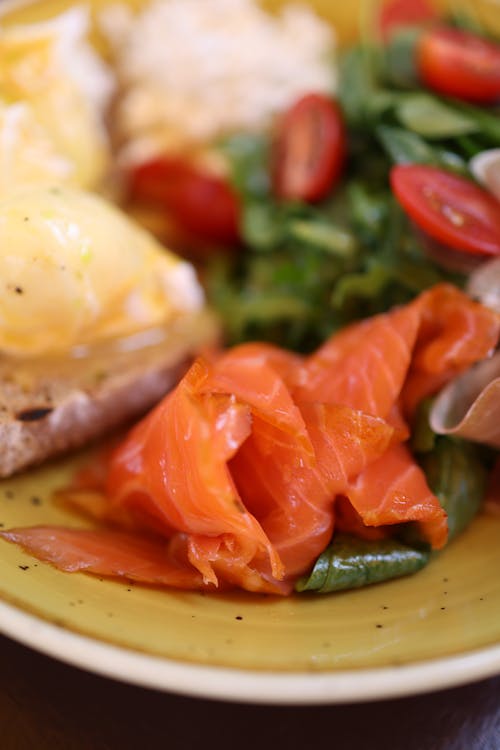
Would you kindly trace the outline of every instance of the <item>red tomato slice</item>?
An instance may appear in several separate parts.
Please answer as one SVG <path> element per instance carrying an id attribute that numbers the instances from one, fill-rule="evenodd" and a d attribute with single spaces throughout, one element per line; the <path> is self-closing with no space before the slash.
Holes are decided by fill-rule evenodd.
<path id="1" fill-rule="evenodd" d="M 427 0 L 392 0 L 383 6 L 380 12 L 379 21 L 380 31 L 384 39 L 387 39 L 397 28 L 407 26 L 423 24 L 425 22 L 436 18 L 436 11 Z"/>
<path id="2" fill-rule="evenodd" d="M 236 244 L 239 239 L 239 206 L 238 197 L 227 181 L 220 177 L 207 173 L 184 159 L 177 157 L 165 157 L 140 165 L 130 176 L 130 191 L 133 198 L 142 200 L 157 206 L 171 214 L 178 225 L 186 231 L 204 240 L 226 244 Z"/>
<path id="3" fill-rule="evenodd" d="M 443 27 L 430 30 L 423 33 L 417 46 L 417 65 L 420 77 L 425 85 L 442 94 L 473 102 L 490 103 L 500 99 L 500 45 L 463 30 Z"/>
<path id="4" fill-rule="evenodd" d="M 445 171 L 433 167 L 421 165 L 398 165 L 392 168 L 390 177 L 393 190 L 399 202 L 417 226 L 434 239 L 452 248 L 474 254 L 491 256 L 500 254 L 500 203 L 487 192 L 471 181 Z"/>
<path id="5" fill-rule="evenodd" d="M 312 202 L 320 200 L 326 196 L 339 179 L 345 158 L 346 148 L 346 139 L 343 119 L 338 105 L 329 97 L 319 94 L 309 94 L 297 101 L 284 115 L 279 124 L 275 142 L 273 157 L 273 184 L 275 193 L 278 197 Z"/>

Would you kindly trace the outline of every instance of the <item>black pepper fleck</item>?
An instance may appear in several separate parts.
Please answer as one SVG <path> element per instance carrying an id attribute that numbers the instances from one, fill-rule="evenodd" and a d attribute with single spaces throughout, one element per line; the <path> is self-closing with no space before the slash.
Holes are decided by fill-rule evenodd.
<path id="1" fill-rule="evenodd" d="M 42 502 L 39 496 L 32 496 L 30 499 L 31 504 L 35 506 L 39 506 L 43 503 Z"/>
<path id="2" fill-rule="evenodd" d="M 29 569 L 29 566 L 27 565 L 21 565 L 17 566 L 22 570 L 25 571 Z"/>
<path id="3" fill-rule="evenodd" d="M 376 628 L 379 629 L 383 628 L 383 625 L 378 623 L 377 625 L 376 623 Z"/>
<path id="4" fill-rule="evenodd" d="M 239 615 L 234 618 L 239 621 L 243 620 L 243 617 Z"/>
<path id="5" fill-rule="evenodd" d="M 7 499 L 12 499 L 14 496 L 14 494 L 12 490 L 5 490 L 4 494 Z"/>
<path id="6" fill-rule="evenodd" d="M 484 601 L 484 599 L 485 598 L 481 597 L 480 596 L 479 601 Z"/>
<path id="7" fill-rule="evenodd" d="M 25 216 L 27 217 L 24 217 L 24 222 L 29 222 L 29 217 Z"/>
<path id="8" fill-rule="evenodd" d="M 384 610 L 388 610 L 389 607 L 387 605 L 383 605 L 382 608 Z"/>
<path id="9" fill-rule="evenodd" d="M 0 527 L 4 527 L 6 525 L 4 523 L 0 523 Z"/>
<path id="10" fill-rule="evenodd" d="M 449 579 L 445 577 L 445 578 L 442 579 L 444 583 L 447 583 Z"/>
<path id="11" fill-rule="evenodd" d="M 53 408 L 49 407 L 42 407 L 40 408 L 36 408 L 24 410 L 20 412 L 15 416 L 18 421 L 28 422 L 37 421 L 43 419 L 53 411 Z"/>
<path id="12" fill-rule="evenodd" d="M 447 608 L 443 606 L 439 609 L 441 609 L 443 611 Z"/>

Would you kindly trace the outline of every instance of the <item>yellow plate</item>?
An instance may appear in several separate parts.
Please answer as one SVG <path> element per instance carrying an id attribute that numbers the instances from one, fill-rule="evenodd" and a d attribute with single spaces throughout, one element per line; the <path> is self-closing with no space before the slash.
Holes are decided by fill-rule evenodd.
<path id="1" fill-rule="evenodd" d="M 500 672 L 500 634 L 500 518 L 482 516 L 437 559 L 418 575 L 361 590 L 327 596 L 303 595 L 284 599 L 252 595 L 201 595 L 197 593 L 167 591 L 96 578 L 89 575 L 63 573 L 26 555 L 14 545 L 0 541 L 0 630 L 36 648 L 89 669 L 134 682 L 195 694 L 264 702 L 303 702 L 353 700 L 417 692 Z M 79 525 L 79 519 L 51 503 L 51 490 L 66 482 L 78 459 L 63 461 L 0 483 L 0 522 L 4 528 L 47 523 Z"/>
<path id="2" fill-rule="evenodd" d="M 0 541 L 0 631 L 31 646 L 86 669 L 140 684 L 186 693 L 245 701 L 293 703 L 337 702 L 402 695 L 448 686 L 500 672 L 500 518 L 482 516 L 430 566 L 416 576 L 352 592 L 322 597 L 304 595 L 282 599 L 247 595 L 203 595 L 133 586 L 80 574 L 64 574 L 27 556 L 13 545 Z M 0 524 L 5 527 L 50 523 L 77 525 L 78 521 L 50 501 L 51 490 L 65 482 L 78 459 L 53 464 L 0 484 Z M 24 21 L 44 17 L 69 5 L 66 0 L 55 0 L 18 10 L 13 18 Z M 342 25 L 347 36 L 354 20 L 343 11 Z M 327 8 L 342 7 L 346 4 L 329 2 Z"/>

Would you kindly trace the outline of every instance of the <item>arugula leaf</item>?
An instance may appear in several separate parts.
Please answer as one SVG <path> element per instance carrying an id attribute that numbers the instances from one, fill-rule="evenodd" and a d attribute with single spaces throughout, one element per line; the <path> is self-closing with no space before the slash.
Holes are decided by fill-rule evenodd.
<path id="1" fill-rule="evenodd" d="M 476 123 L 476 132 L 483 136 L 492 146 L 497 146 L 500 141 L 500 111 L 499 107 L 487 109 L 463 102 L 454 101 L 453 105 L 457 111 L 469 118 Z"/>
<path id="2" fill-rule="evenodd" d="M 388 208 L 389 210 L 388 198 L 389 194 L 387 190 L 379 191 L 375 191 L 368 189 L 367 185 L 359 180 L 352 180 L 349 185 L 347 191 L 348 203 L 348 210 L 354 230 L 358 233 L 367 241 L 377 241 L 381 236 L 388 217 Z"/>
<path id="3" fill-rule="evenodd" d="M 337 535 L 329 546 L 319 557 L 310 574 L 299 579 L 295 587 L 297 592 L 310 591 L 324 593 L 362 587 L 368 585 L 415 573 L 426 565 L 431 557 L 429 547 L 411 547 L 393 540 L 367 541 L 344 535 Z"/>
<path id="4" fill-rule="evenodd" d="M 381 87 L 378 81 L 378 72 L 380 68 L 380 51 L 367 46 L 357 46 L 346 52 L 341 59 L 339 65 L 339 83 L 338 98 L 347 122 L 351 127 L 364 129 L 377 121 L 393 104 L 393 93 Z"/>
<path id="5" fill-rule="evenodd" d="M 416 65 L 415 52 L 416 45 L 423 29 L 416 27 L 405 28 L 398 30 L 392 34 L 385 48 L 384 71 L 384 76 L 389 84 L 404 88 L 416 88 L 418 85 L 418 74 Z"/>
<path id="6" fill-rule="evenodd" d="M 424 92 L 413 93 L 401 95 L 395 107 L 396 116 L 405 127 L 421 135 L 431 139 L 450 138 L 466 134 L 477 133 L 480 129 L 480 125 L 477 119 L 473 117 L 464 110 L 460 110 L 436 97 Z"/>
<path id="7" fill-rule="evenodd" d="M 356 251 L 357 247 L 357 243 L 355 238 L 352 233 L 344 230 L 329 222 L 323 221 L 313 221 L 305 219 L 297 219 L 290 222 L 288 226 L 288 236 L 291 239 L 338 257 L 343 258 L 352 257 Z"/>
<path id="8" fill-rule="evenodd" d="M 439 146 L 432 146 L 416 133 L 398 127 L 380 124 L 376 129 L 376 136 L 389 156 L 396 163 L 401 164 L 422 163 L 449 169 L 463 175 L 469 175 L 469 170 L 466 161 L 457 154 Z"/>
<path id="9" fill-rule="evenodd" d="M 269 200 L 248 200 L 243 203 L 241 210 L 240 229 L 242 237 L 246 244 L 258 251 L 266 251 L 271 250 L 278 245 L 283 235 L 283 230 L 278 212 L 274 204 Z"/>
<path id="10" fill-rule="evenodd" d="M 434 164 L 437 162 L 435 153 L 431 146 L 422 138 L 415 133 L 402 128 L 386 125 L 379 125 L 376 129 L 376 136 L 390 157 L 395 163 L 400 164 L 418 163 L 427 164 Z"/>
<path id="11" fill-rule="evenodd" d="M 270 145 L 269 141 L 265 136 L 246 133 L 240 133 L 228 137 L 220 141 L 217 145 L 219 150 L 228 160 L 231 167 L 231 178 L 234 186 L 240 194 L 257 199 L 263 199 L 269 197 L 271 190 L 269 165 L 270 157 L 269 153 Z"/>

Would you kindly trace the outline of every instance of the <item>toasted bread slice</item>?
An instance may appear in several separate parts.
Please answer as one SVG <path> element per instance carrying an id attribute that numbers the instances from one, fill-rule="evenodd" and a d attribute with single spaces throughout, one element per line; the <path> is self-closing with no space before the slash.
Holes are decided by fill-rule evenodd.
<path id="1" fill-rule="evenodd" d="M 141 415 L 173 387 L 184 372 L 200 347 L 212 345 L 217 339 L 217 323 L 210 313 L 205 310 L 196 313 L 184 314 L 164 329 L 153 329 L 141 334 L 90 349 L 75 349 L 72 356 L 15 362 L 10 358 L 0 359 L 0 476 L 5 477 L 48 458 L 80 446 L 116 427 Z"/>

